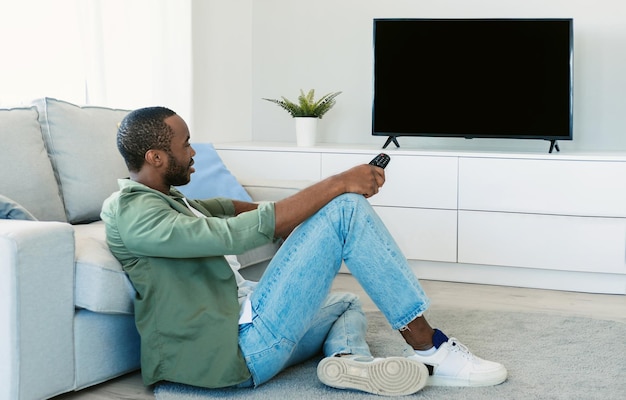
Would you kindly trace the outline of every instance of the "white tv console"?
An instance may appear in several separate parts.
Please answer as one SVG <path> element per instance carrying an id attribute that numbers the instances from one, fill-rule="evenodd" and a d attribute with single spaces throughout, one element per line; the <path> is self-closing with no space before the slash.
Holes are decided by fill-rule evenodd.
<path id="1" fill-rule="evenodd" d="M 400 148 L 383 150 L 392 157 L 386 172 L 386 185 L 370 201 L 386 224 L 419 277 L 426 279 L 601 293 L 626 294 L 626 154 L 572 154 L 500 153 L 408 150 Z M 288 143 L 250 143 L 215 144 L 226 165 L 240 179 L 270 179 L 315 181 L 361 163 L 366 163 L 382 150 L 369 146 L 321 145 L 305 149 Z"/>

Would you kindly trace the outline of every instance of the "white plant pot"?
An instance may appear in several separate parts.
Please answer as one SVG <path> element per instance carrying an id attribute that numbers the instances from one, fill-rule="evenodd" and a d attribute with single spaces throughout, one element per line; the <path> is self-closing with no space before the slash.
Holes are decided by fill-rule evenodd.
<path id="1" fill-rule="evenodd" d="M 316 141 L 318 118 L 316 117 L 295 117 L 296 131 L 296 138 L 297 146 L 302 147 L 311 147 L 315 145 Z"/>

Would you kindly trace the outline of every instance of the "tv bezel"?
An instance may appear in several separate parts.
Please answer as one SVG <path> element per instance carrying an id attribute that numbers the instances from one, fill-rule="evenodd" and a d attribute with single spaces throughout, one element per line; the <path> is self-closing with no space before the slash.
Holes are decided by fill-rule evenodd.
<path id="1" fill-rule="evenodd" d="M 476 138 L 497 139 L 532 139 L 547 140 L 552 142 L 551 151 L 557 140 L 573 140 L 574 67 L 573 63 L 574 51 L 574 41 L 573 18 L 375 18 L 373 21 L 373 47 L 372 62 L 373 66 L 372 77 L 372 136 L 388 136 L 387 143 L 383 146 L 386 147 L 392 140 L 398 148 L 399 145 L 396 139 L 400 137 L 438 137 L 461 138 L 472 139 Z M 413 21 L 417 22 L 422 21 L 435 21 L 450 22 L 461 21 L 465 22 L 470 21 L 497 21 L 501 22 L 512 21 L 547 22 L 557 21 L 569 23 L 569 92 L 568 96 L 569 104 L 569 120 L 568 118 L 569 129 L 567 134 L 537 134 L 529 133 L 528 135 L 512 134 L 487 134 L 483 135 L 475 133 L 468 134 L 452 132 L 417 132 L 405 133 L 380 131 L 376 131 L 375 127 L 376 121 L 376 45 L 377 23 L 380 21 L 390 22 L 397 21 Z"/>

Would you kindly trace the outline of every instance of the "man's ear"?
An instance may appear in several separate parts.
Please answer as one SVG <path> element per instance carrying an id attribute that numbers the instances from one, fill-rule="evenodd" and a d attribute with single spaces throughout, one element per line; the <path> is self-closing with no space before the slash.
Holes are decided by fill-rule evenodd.
<path id="1" fill-rule="evenodd" d="M 165 153 L 159 150 L 152 149 L 147 151 L 145 155 L 145 159 L 146 163 L 147 163 L 154 167 L 159 167 L 163 164 L 165 160 Z"/>

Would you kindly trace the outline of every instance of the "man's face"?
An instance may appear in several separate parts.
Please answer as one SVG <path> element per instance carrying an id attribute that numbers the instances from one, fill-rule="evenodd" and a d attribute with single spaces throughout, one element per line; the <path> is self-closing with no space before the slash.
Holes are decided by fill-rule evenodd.
<path id="1" fill-rule="evenodd" d="M 184 120 L 177 115 L 174 115 L 165 119 L 165 123 L 171 127 L 174 133 L 171 143 L 170 150 L 168 153 L 168 163 L 164 178 L 165 182 L 172 186 L 181 186 L 190 182 L 191 174 L 196 171 L 192 166 L 194 163 L 193 157 L 196 153 L 189 143 L 190 136 L 188 128 Z"/>

